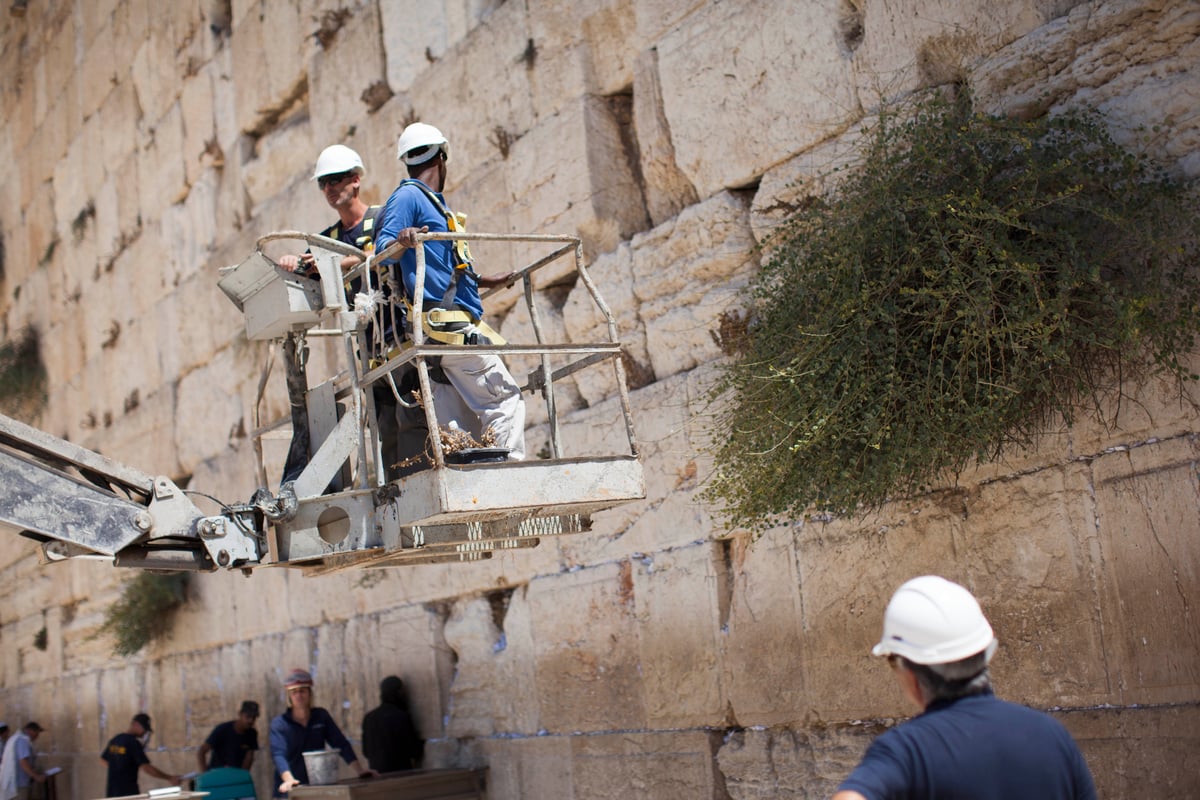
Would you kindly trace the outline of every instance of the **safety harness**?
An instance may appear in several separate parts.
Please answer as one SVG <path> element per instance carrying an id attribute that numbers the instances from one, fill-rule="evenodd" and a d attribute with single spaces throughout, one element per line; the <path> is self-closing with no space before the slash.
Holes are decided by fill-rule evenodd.
<path id="1" fill-rule="evenodd" d="M 450 345 L 477 344 L 506 344 L 505 340 L 484 321 L 476 319 L 468 312 L 456 309 L 439 307 L 425 310 L 422 315 L 424 331 L 430 340 Z M 441 306 L 453 306 L 459 280 L 464 278 L 478 283 L 478 275 L 474 270 L 467 240 L 452 240 L 455 263 L 450 282 L 440 302 Z M 436 194 L 420 181 L 413 179 L 404 179 L 399 186 L 412 185 L 419 189 L 446 220 L 447 230 L 451 232 L 461 232 L 466 230 L 466 214 L 451 212 Z M 406 306 L 409 316 L 415 312 L 411 301 L 406 300 Z"/>

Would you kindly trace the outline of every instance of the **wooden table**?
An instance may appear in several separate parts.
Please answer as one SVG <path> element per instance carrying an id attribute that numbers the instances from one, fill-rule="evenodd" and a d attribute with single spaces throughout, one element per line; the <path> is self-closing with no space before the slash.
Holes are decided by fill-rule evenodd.
<path id="1" fill-rule="evenodd" d="M 386 774 L 374 779 L 355 779 L 322 786 L 301 785 L 292 789 L 289 794 L 290 800 L 478 800 L 486 799 L 485 777 L 487 768 L 473 769 L 429 769 Z"/>

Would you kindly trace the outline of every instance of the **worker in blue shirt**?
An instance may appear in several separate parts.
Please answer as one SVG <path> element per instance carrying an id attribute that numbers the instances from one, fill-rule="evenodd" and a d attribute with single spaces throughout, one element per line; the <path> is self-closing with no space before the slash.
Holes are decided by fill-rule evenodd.
<path id="1" fill-rule="evenodd" d="M 937 576 L 922 576 L 906 582 L 894 593 L 885 613 L 883 637 L 873 650 L 875 656 L 886 656 L 906 697 L 921 711 L 919 716 L 884 733 L 870 745 L 861 763 L 841 785 L 833 800 L 885 800 L 893 798 L 1000 800 L 1012 798 L 1040 798 L 1044 800 L 1094 800 L 1096 793 L 1090 772 L 1074 740 L 1058 721 L 1039 711 L 997 699 L 992 692 L 987 667 L 998 643 L 975 598 L 963 587 Z"/>
<path id="2" fill-rule="evenodd" d="M 302 669 L 293 669 L 284 680 L 288 709 L 271 721 L 269 732 L 270 751 L 275 767 L 275 797 L 282 797 L 295 786 L 308 783 L 309 778 L 302 754 L 307 751 L 324 750 L 327 745 L 339 751 L 343 759 L 359 777 L 374 777 L 379 773 L 361 767 L 350 743 L 342 733 L 329 713 L 323 708 L 313 706 L 313 680 L 310 673 Z"/>
<path id="3" fill-rule="evenodd" d="M 426 264 L 423 298 L 414 300 L 416 276 L 415 236 L 419 233 L 462 230 L 465 218 L 448 210 L 442 192 L 446 183 L 449 143 L 437 128 L 420 122 L 408 126 L 400 136 L 397 156 L 406 164 L 409 175 L 390 196 L 377 220 L 376 251 L 382 251 L 397 241 L 407 248 L 399 259 L 400 282 L 409 304 L 408 325 L 419 312 L 427 341 L 458 345 L 505 343 L 482 319 L 483 311 L 478 289 L 508 282 L 512 275 L 480 276 L 475 272 L 465 241 L 430 241 L 423 243 Z M 483 443 L 508 450 L 508 460 L 523 460 L 525 453 L 524 429 L 525 406 L 518 386 L 498 355 L 488 354 L 440 356 L 440 369 L 475 419 L 456 419 L 435 404 L 442 425 L 454 421 L 464 430 L 480 432 Z"/>

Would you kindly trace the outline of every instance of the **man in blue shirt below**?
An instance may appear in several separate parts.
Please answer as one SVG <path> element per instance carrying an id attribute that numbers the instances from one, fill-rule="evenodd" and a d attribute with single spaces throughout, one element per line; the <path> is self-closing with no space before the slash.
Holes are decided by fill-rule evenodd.
<path id="1" fill-rule="evenodd" d="M 250 771 L 258 745 L 257 731 L 254 726 L 259 714 L 259 706 L 257 702 L 248 700 L 243 702 L 236 719 L 224 722 L 215 726 L 197 753 L 200 772 L 223 767 L 234 767 Z M 208 757 L 211 752 L 211 761 Z"/>
<path id="2" fill-rule="evenodd" d="M 133 717 L 128 729 L 112 738 L 100 756 L 108 768 L 105 797 L 121 797 L 139 794 L 138 776 L 139 770 L 167 782 L 177 785 L 182 781 L 181 776 L 168 774 L 151 764 L 144 749 L 152 732 L 151 719 L 146 713 L 139 713 Z"/>
<path id="3" fill-rule="evenodd" d="M 282 797 L 294 787 L 310 781 L 302 754 L 307 751 L 324 750 L 327 744 L 338 751 L 354 773 L 362 777 L 376 777 L 378 772 L 361 767 L 351 745 L 325 708 L 313 707 L 313 679 L 307 671 L 296 668 L 288 674 L 284 682 L 288 709 L 271 721 L 269 732 L 271 755 L 276 769 L 274 797 Z"/>
<path id="4" fill-rule="evenodd" d="M 884 800 L 888 798 L 972 798 L 976 800 L 1000 800 L 1008 798 L 1050 798 L 1066 800 L 1094 800 L 1096 794 L 1091 775 L 1077 746 L 1063 726 L 1047 714 L 996 699 L 991 690 L 987 666 L 997 646 L 994 635 L 975 598 L 963 587 L 937 576 L 922 576 L 906 582 L 894 594 L 886 610 L 882 640 L 872 649 L 875 656 L 886 656 L 906 697 L 923 713 L 883 734 L 871 744 L 859 765 L 841 785 L 833 800 Z"/>
<path id="5" fill-rule="evenodd" d="M 449 143 L 436 127 L 418 122 L 408 126 L 398 140 L 398 157 L 406 164 L 409 177 L 392 193 L 379 216 L 376 249 L 381 251 L 397 241 L 407 248 L 399 259 L 401 282 L 411 307 L 408 323 L 411 327 L 413 313 L 423 313 L 422 326 L 429 341 L 460 345 L 504 343 L 482 320 L 483 311 L 478 289 L 507 283 L 511 274 L 481 277 L 474 271 L 465 242 L 429 241 L 424 243 L 426 271 L 423 298 L 414 301 L 416 274 L 415 236 L 419 233 L 461 230 L 462 218 L 448 210 L 442 192 L 446 184 Z M 476 419 L 456 419 L 434 403 L 444 425 L 454 422 L 465 431 L 479 431 L 485 445 L 508 449 L 508 460 L 523 460 L 525 453 L 524 430 L 525 408 L 520 389 L 499 357 L 493 354 L 449 355 L 440 357 L 440 370 Z"/>

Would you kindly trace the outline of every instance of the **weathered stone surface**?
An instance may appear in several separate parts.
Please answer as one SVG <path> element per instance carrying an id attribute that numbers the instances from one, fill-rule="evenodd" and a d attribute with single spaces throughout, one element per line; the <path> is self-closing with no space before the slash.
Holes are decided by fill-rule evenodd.
<path id="1" fill-rule="evenodd" d="M 732 193 L 722 193 L 681 213 L 675 220 L 633 239 L 633 291 L 639 302 L 638 315 L 645 328 L 652 372 L 659 380 L 722 357 L 714 335 L 723 314 L 736 313 L 744 306 L 738 297 L 757 265 L 747 212 L 748 200 Z"/>
<path id="2" fill-rule="evenodd" d="M 1200 133 L 1200 118 L 1190 100 L 1200 89 L 1192 68 L 1200 51 L 1200 39 L 1196 35 L 1196 10 L 1190 6 L 1149 0 L 1118 0 L 1111 2 L 1079 3 L 1067 14 L 986 57 L 973 72 L 972 83 L 988 107 L 1028 116 L 1053 108 L 1085 104 L 1098 108 L 1114 129 L 1114 137 L 1121 143 L 1136 143 L 1152 155 L 1173 162 L 1188 177 L 1200 175 L 1200 158 L 1196 156 Z M 1171 136 L 1144 136 L 1144 130 L 1170 128 Z"/>
<path id="3" fill-rule="evenodd" d="M 1102 615 L 1110 702 L 1148 704 L 1192 701 L 1198 677 L 1196 659 L 1190 655 L 1200 651 L 1200 631 L 1191 599 L 1200 591 L 1200 556 L 1193 545 L 1197 535 L 1195 508 L 1198 490 L 1195 473 L 1196 445 L 1193 437 L 1175 439 L 1153 448 L 1138 448 L 1105 456 L 1094 462 L 1094 492 L 1096 507 L 1096 539 L 1089 544 L 1098 551 L 1098 572 L 1095 599 Z"/>
<path id="4" fill-rule="evenodd" d="M 493 158 L 507 140 L 521 137 L 537 123 L 527 73 L 522 61 L 529 38 L 524 4 L 502 3 L 468 36 L 453 46 L 450 54 L 431 65 L 409 89 L 414 119 L 436 125 L 451 142 L 450 192 L 472 167 Z M 395 135 L 399 135 L 402 126 L 394 122 Z"/>
<path id="5" fill-rule="evenodd" d="M 489 796 L 506 798 L 527 797 L 572 797 L 572 745 L 569 736 L 538 736 L 529 738 L 487 739 L 480 741 L 480 755 L 489 768 L 487 776 Z"/>
<path id="6" fill-rule="evenodd" d="M 733 539 L 728 546 L 729 597 L 721 630 L 723 642 L 723 676 L 729 701 L 729 724 L 744 725 L 753 720 L 755 725 L 776 725 L 806 718 L 816 704 L 830 699 L 811 683 L 807 673 L 816 651 L 804 630 L 804 598 L 800 586 L 803 562 L 799 553 L 789 546 L 789 531 L 776 529 L 752 544 L 744 538 Z M 760 679 L 765 675 L 772 676 L 770 680 Z"/>
<path id="7" fill-rule="evenodd" d="M 833 795 L 841 781 L 854 767 L 872 738 L 881 731 L 876 727 L 856 726 L 841 726 L 801 730 L 786 728 L 751 729 L 728 733 L 717 752 L 717 762 L 729 795 L 736 800 L 764 800 L 777 797 L 824 798 Z"/>
<path id="8" fill-rule="evenodd" d="M 633 578 L 639 624 L 638 636 L 644 673 L 646 714 L 652 729 L 685 729 L 722 726 L 726 721 L 725 676 L 720 669 L 721 656 L 722 590 L 728 588 L 720 544 L 707 544 L 646 555 L 634 562 Z M 707 588 L 708 592 L 696 592 L 697 587 Z"/>
<path id="9" fill-rule="evenodd" d="M 600 736 L 576 737 L 572 740 L 572 762 L 573 796 L 579 800 L 595 800 L 617 796 L 647 800 L 719 797 L 713 765 L 714 737 L 703 731 L 668 731 L 660 733 L 613 734 Z"/>
<path id="10" fill-rule="evenodd" d="M 658 44 L 659 68 L 665 116 L 670 126 L 678 166 L 704 199 L 726 188 L 745 187 L 773 165 L 831 136 L 859 116 L 852 71 L 841 51 L 835 25 L 822 1 L 758 0 L 748 5 L 710 4 L 664 35 Z M 712 126 L 712 116 L 735 121 L 728 125 Z M 802 83 L 788 79 L 796 74 L 806 76 Z"/>
<path id="11" fill-rule="evenodd" d="M 881 662 L 868 656 L 890 589 L 910 575 L 937 570 L 978 592 L 1002 642 L 993 671 L 1001 695 L 1040 706 L 1095 706 L 1063 715 L 1088 752 L 1104 795 L 1195 794 L 1186 769 L 1197 680 L 1187 598 L 1195 594 L 1193 414 L 1153 380 L 1129 387 L 1113 430 L 1083 419 L 931 493 L 856 519 L 810 521 L 772 531 L 752 546 L 705 505 L 707 391 L 719 353 L 711 335 L 758 265 L 754 247 L 803 198 L 832 188 L 819 177 L 850 159 L 865 106 L 966 70 L 985 108 L 1030 113 L 1084 101 L 1099 106 L 1124 142 L 1137 124 L 1160 127 L 1140 143 L 1187 176 L 1195 169 L 1195 28 L 1191 6 L 1150 0 L 977 3 L 740 3 L 592 0 L 565 10 L 551 4 L 461 0 L 432 7 L 354 0 L 341 19 L 319 0 L 238 0 L 225 4 L 188 0 L 161 26 L 149 0 L 101 0 L 92 4 L 35 3 L 0 34 L 0 149 L 2 260 L 0 312 L 6 337 L 30 323 L 42 331 L 50 397 L 38 425 L 151 473 L 167 473 L 227 502 L 244 501 L 259 482 L 248 437 L 266 345 L 246 343 L 239 314 L 215 287 L 216 268 L 241 261 L 268 229 L 320 230 L 334 216 L 308 178 L 318 149 L 342 138 L 367 159 L 366 199 L 382 202 L 401 176 L 394 140 L 406 121 L 424 117 L 452 138 L 449 198 L 476 230 L 580 232 L 622 334 L 648 499 L 597 514 L 593 531 L 462 567 L 428 566 L 309 579 L 282 569 L 198 577 L 167 638 L 118 663 L 107 636 L 91 639 L 127 575 L 97 561 L 39 567 L 34 544 L 17 536 L 0 542 L 2 708 L 51 723 L 46 739 L 72 796 L 84 797 L 104 777 L 94 753 L 142 707 L 164 723 L 151 758 L 164 769 L 187 770 L 206 731 L 248 697 L 263 702 L 264 722 L 284 709 L 280 678 L 294 664 L 316 670 L 319 698 L 354 740 L 384 674 L 407 681 L 432 764 L 489 766 L 491 797 L 747 797 L 827 795 L 878 729 L 843 723 L 908 714 Z M 625 442 L 609 364 L 572 377 L 563 390 L 564 439 L 569 452 L 610 452 Z M 573 341 L 595 340 L 599 318 L 563 272 L 545 271 L 547 325 Z M 488 300 L 489 314 L 514 341 L 532 338 L 516 288 Z M 485 273 L 528 263 L 537 248 L 504 244 L 476 248 Z M 384 73 L 398 94 L 370 114 L 357 85 Z M 284 414 L 287 400 L 276 372 L 261 403 L 266 420 Z M 339 343 L 313 342 L 312 373 L 331 373 Z M 288 438 L 285 430 L 267 444 L 269 483 L 277 480 Z M 531 453 L 546 445 L 547 425 L 532 414 Z M 271 780 L 265 751 L 254 771 L 261 789 Z M 32 645 L 44 625 L 47 650 Z"/>
<path id="12" fill-rule="evenodd" d="M 386 80 L 385 58 L 380 33 L 380 14 L 376 5 L 370 4 L 348 18 L 329 46 L 316 53 L 311 61 L 309 102 L 311 113 L 312 138 L 317 148 L 309 159 L 314 161 L 319 150 L 327 145 L 343 141 L 348 130 L 361 124 L 370 107 L 362 97 L 375 84 Z"/>
<path id="13" fill-rule="evenodd" d="M 1083 710 L 1055 715 L 1074 736 L 1087 760 L 1096 783 L 1098 797 L 1134 797 L 1147 786 L 1159 787 L 1168 794 L 1182 797 L 1195 795 L 1200 789 L 1200 778 L 1193 769 L 1176 769 L 1175 764 L 1188 762 L 1197 745 L 1197 707 L 1191 703 L 1180 706 Z"/>
<path id="14" fill-rule="evenodd" d="M 380 17 L 383 44 L 387 58 L 387 81 L 396 92 L 407 91 L 429 66 L 445 57 L 450 50 L 478 25 L 486 21 L 493 11 L 504 3 L 494 0 L 455 0 L 430 6 L 417 0 L 402 0 L 380 5 Z"/>
<path id="15" fill-rule="evenodd" d="M 536 626 L 533 635 L 536 661 L 535 674 L 542 727 L 551 732 L 641 729 L 645 723 L 644 699 L 636 665 L 635 599 L 631 564 L 627 561 L 540 579 L 529 586 L 528 599 Z"/>
<path id="16" fill-rule="evenodd" d="M 954 3 L 943 0 L 932 0 L 913 4 L 873 3 L 845 8 L 838 22 L 840 45 L 847 56 L 852 56 L 858 77 L 857 86 L 865 105 L 875 105 L 882 95 L 896 96 L 919 87 L 953 82 L 967 75 L 979 59 L 1064 13 L 1079 0 L 1056 0 L 1052 2 L 1021 1 L 999 5 L 983 2 Z"/>
<path id="17" fill-rule="evenodd" d="M 664 111 L 664 100 L 660 81 L 657 49 L 650 48 L 637 58 L 633 80 L 633 111 L 647 211 L 653 224 L 658 226 L 698 200 L 695 187 L 678 167 L 670 126 Z"/>
<path id="18" fill-rule="evenodd" d="M 639 187 L 633 177 L 631 160 L 621 137 L 618 122 L 605 100 L 585 97 L 544 121 L 511 145 L 510 169 L 511 211 L 510 223 L 516 232 L 553 233 L 576 233 L 584 239 L 585 258 L 613 249 L 619 240 L 647 226 Z M 565 273 L 550 270 L 544 281 Z"/>

